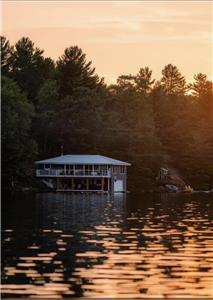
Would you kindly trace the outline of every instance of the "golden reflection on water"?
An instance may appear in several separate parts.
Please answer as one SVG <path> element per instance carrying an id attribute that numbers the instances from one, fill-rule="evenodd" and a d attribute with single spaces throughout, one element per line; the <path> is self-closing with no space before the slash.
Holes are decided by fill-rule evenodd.
<path id="1" fill-rule="evenodd" d="M 188 297 L 213 298 L 213 238 L 210 219 L 208 213 L 202 214 L 197 211 L 194 203 L 184 203 L 181 213 L 173 216 L 167 213 L 169 208 L 164 209 L 160 207 L 158 202 L 154 207 L 148 207 L 144 213 L 143 208 L 130 212 L 128 216 L 122 215 L 121 209 L 114 205 L 113 201 L 108 201 L 103 211 L 103 222 L 80 230 L 45 229 L 42 230 L 43 241 L 28 244 L 22 255 L 13 260 L 8 260 L 3 269 L 2 295 L 27 295 L 31 297 L 59 298 L 63 296 L 104 297 L 132 298 L 159 297 Z M 14 231 L 8 227 L 4 232 L 4 242 L 9 248 L 14 239 Z M 158 204 L 157 215 L 155 211 L 157 204 Z M 171 212 L 175 213 L 175 209 L 171 208 Z"/>
<path id="2" fill-rule="evenodd" d="M 107 296 L 112 297 L 142 297 L 146 296 L 161 297 L 170 297 L 178 294 L 182 297 L 191 296 L 209 297 L 213 296 L 212 283 L 213 285 L 213 271 L 211 267 L 213 248 L 207 244 L 203 246 L 198 244 L 186 234 L 186 240 L 184 246 L 174 252 L 169 251 L 164 244 L 161 243 L 163 236 L 170 236 L 171 240 L 179 241 L 178 236 L 183 234 L 171 229 L 164 233 L 161 228 L 153 230 L 152 226 L 147 225 L 145 229 L 143 228 L 139 234 L 130 228 L 130 231 L 121 233 L 125 238 L 121 243 L 114 239 L 107 239 L 103 236 L 102 245 L 104 249 L 103 253 L 91 252 L 77 253 L 76 256 L 85 257 L 85 259 L 103 256 L 106 257 L 102 265 L 95 265 L 91 268 L 76 268 L 74 275 L 87 280 L 89 283 L 82 286 L 85 291 L 84 296 L 87 297 Z M 98 228 L 97 237 L 100 236 L 100 229 L 110 236 L 121 229 L 119 228 L 111 228 L 111 226 Z M 147 236 L 151 237 L 155 239 L 148 242 L 143 247 L 139 246 L 132 249 L 132 242 L 137 246 L 137 239 L 143 239 Z M 198 271 L 207 268 L 209 272 Z M 87 243 L 91 242 L 88 235 Z M 133 237 L 136 241 L 131 241 Z M 95 239 L 91 241 L 95 244 Z"/>

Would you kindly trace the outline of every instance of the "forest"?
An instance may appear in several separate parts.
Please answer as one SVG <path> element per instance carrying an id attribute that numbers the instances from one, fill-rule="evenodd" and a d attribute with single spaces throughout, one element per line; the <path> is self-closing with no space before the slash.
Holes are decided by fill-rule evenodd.
<path id="1" fill-rule="evenodd" d="M 162 69 L 161 78 L 157 80 L 153 78 L 150 67 L 138 65 L 138 74 L 123 74 L 117 78 L 116 84 L 107 85 L 103 78 L 99 77 L 91 61 L 88 61 L 86 55 L 79 46 L 69 46 L 56 61 L 44 55 L 44 51 L 36 46 L 29 38 L 23 37 L 12 46 L 6 37 L 1 37 L 1 67 L 2 77 L 1 81 L 2 95 L 1 111 L 2 121 L 2 136 L 1 140 L 2 150 L 2 188 L 13 188 L 33 186 L 35 179 L 34 161 L 41 159 L 60 155 L 63 146 L 63 154 L 99 154 L 126 161 L 131 163 L 128 176 L 129 190 L 152 190 L 156 184 L 156 178 L 159 168 L 163 166 L 174 169 L 184 180 L 188 184 L 197 189 L 210 189 L 213 185 L 213 110 L 212 83 L 205 74 L 200 73 L 194 74 L 193 82 L 188 83 L 178 67 L 169 63 Z"/>

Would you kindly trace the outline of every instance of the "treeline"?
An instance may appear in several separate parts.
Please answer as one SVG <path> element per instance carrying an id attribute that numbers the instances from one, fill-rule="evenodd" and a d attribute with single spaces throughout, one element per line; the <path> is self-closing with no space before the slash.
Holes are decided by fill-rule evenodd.
<path id="1" fill-rule="evenodd" d="M 152 71 L 147 67 L 141 67 L 136 75 L 120 75 L 115 85 L 106 85 L 103 78 L 98 77 L 91 62 L 86 60 L 86 56 L 78 46 L 72 46 L 66 49 L 56 62 L 49 58 L 45 58 L 41 49 L 37 48 L 29 38 L 21 38 L 13 47 L 5 37 L 1 37 L 2 102 L 2 183 L 3 187 L 14 185 L 30 185 L 33 180 L 35 160 L 60 155 L 62 145 L 64 153 L 100 154 L 131 162 L 132 166 L 129 171 L 129 179 L 130 189 L 151 189 L 155 184 L 155 180 L 159 167 L 166 166 L 176 169 L 186 182 L 197 188 L 212 188 L 213 160 L 213 111 L 212 84 L 204 73 L 195 74 L 193 83 L 188 83 L 175 65 L 169 64 L 162 69 L 162 76 L 159 81 L 152 78 Z"/>

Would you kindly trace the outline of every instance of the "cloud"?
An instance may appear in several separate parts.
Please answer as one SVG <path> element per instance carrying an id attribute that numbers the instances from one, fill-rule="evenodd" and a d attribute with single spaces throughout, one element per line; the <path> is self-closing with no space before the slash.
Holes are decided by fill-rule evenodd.
<path id="1" fill-rule="evenodd" d="M 4 1 L 3 6 L 3 23 L 4 35 L 13 43 L 23 36 L 29 36 L 39 48 L 45 49 L 45 54 L 56 59 L 62 54 L 65 48 L 74 45 L 80 46 L 87 54 L 89 59 L 93 60 L 99 74 L 104 74 L 111 82 L 120 74 L 138 72 L 138 65 L 149 65 L 158 75 L 162 67 L 170 61 L 175 64 L 182 66 L 186 71 L 187 76 L 197 72 L 212 73 L 211 69 L 212 19 L 212 3 L 205 1 L 126 1 L 115 2 L 111 1 L 30 1 Z"/>

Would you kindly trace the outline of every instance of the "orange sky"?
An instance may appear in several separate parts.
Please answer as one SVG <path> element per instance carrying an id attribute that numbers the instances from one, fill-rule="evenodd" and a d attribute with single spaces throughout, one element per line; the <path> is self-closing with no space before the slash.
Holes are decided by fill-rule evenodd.
<path id="1" fill-rule="evenodd" d="M 57 59 L 63 52 L 64 48 L 73 45 L 79 45 L 87 55 L 88 60 L 92 60 L 98 74 L 105 77 L 107 82 L 114 82 L 120 74 L 136 74 L 140 67 L 149 66 L 153 71 L 154 78 L 159 78 L 162 68 L 169 63 L 176 64 L 188 80 L 192 80 L 193 74 L 200 72 L 207 74 L 212 80 L 212 2 L 208 1 L 119 1 L 25 1 L 18 1 L 2 1 L 2 33 L 13 43 L 23 36 L 28 36 L 34 41 L 36 45 L 45 50 L 45 55 Z"/>

